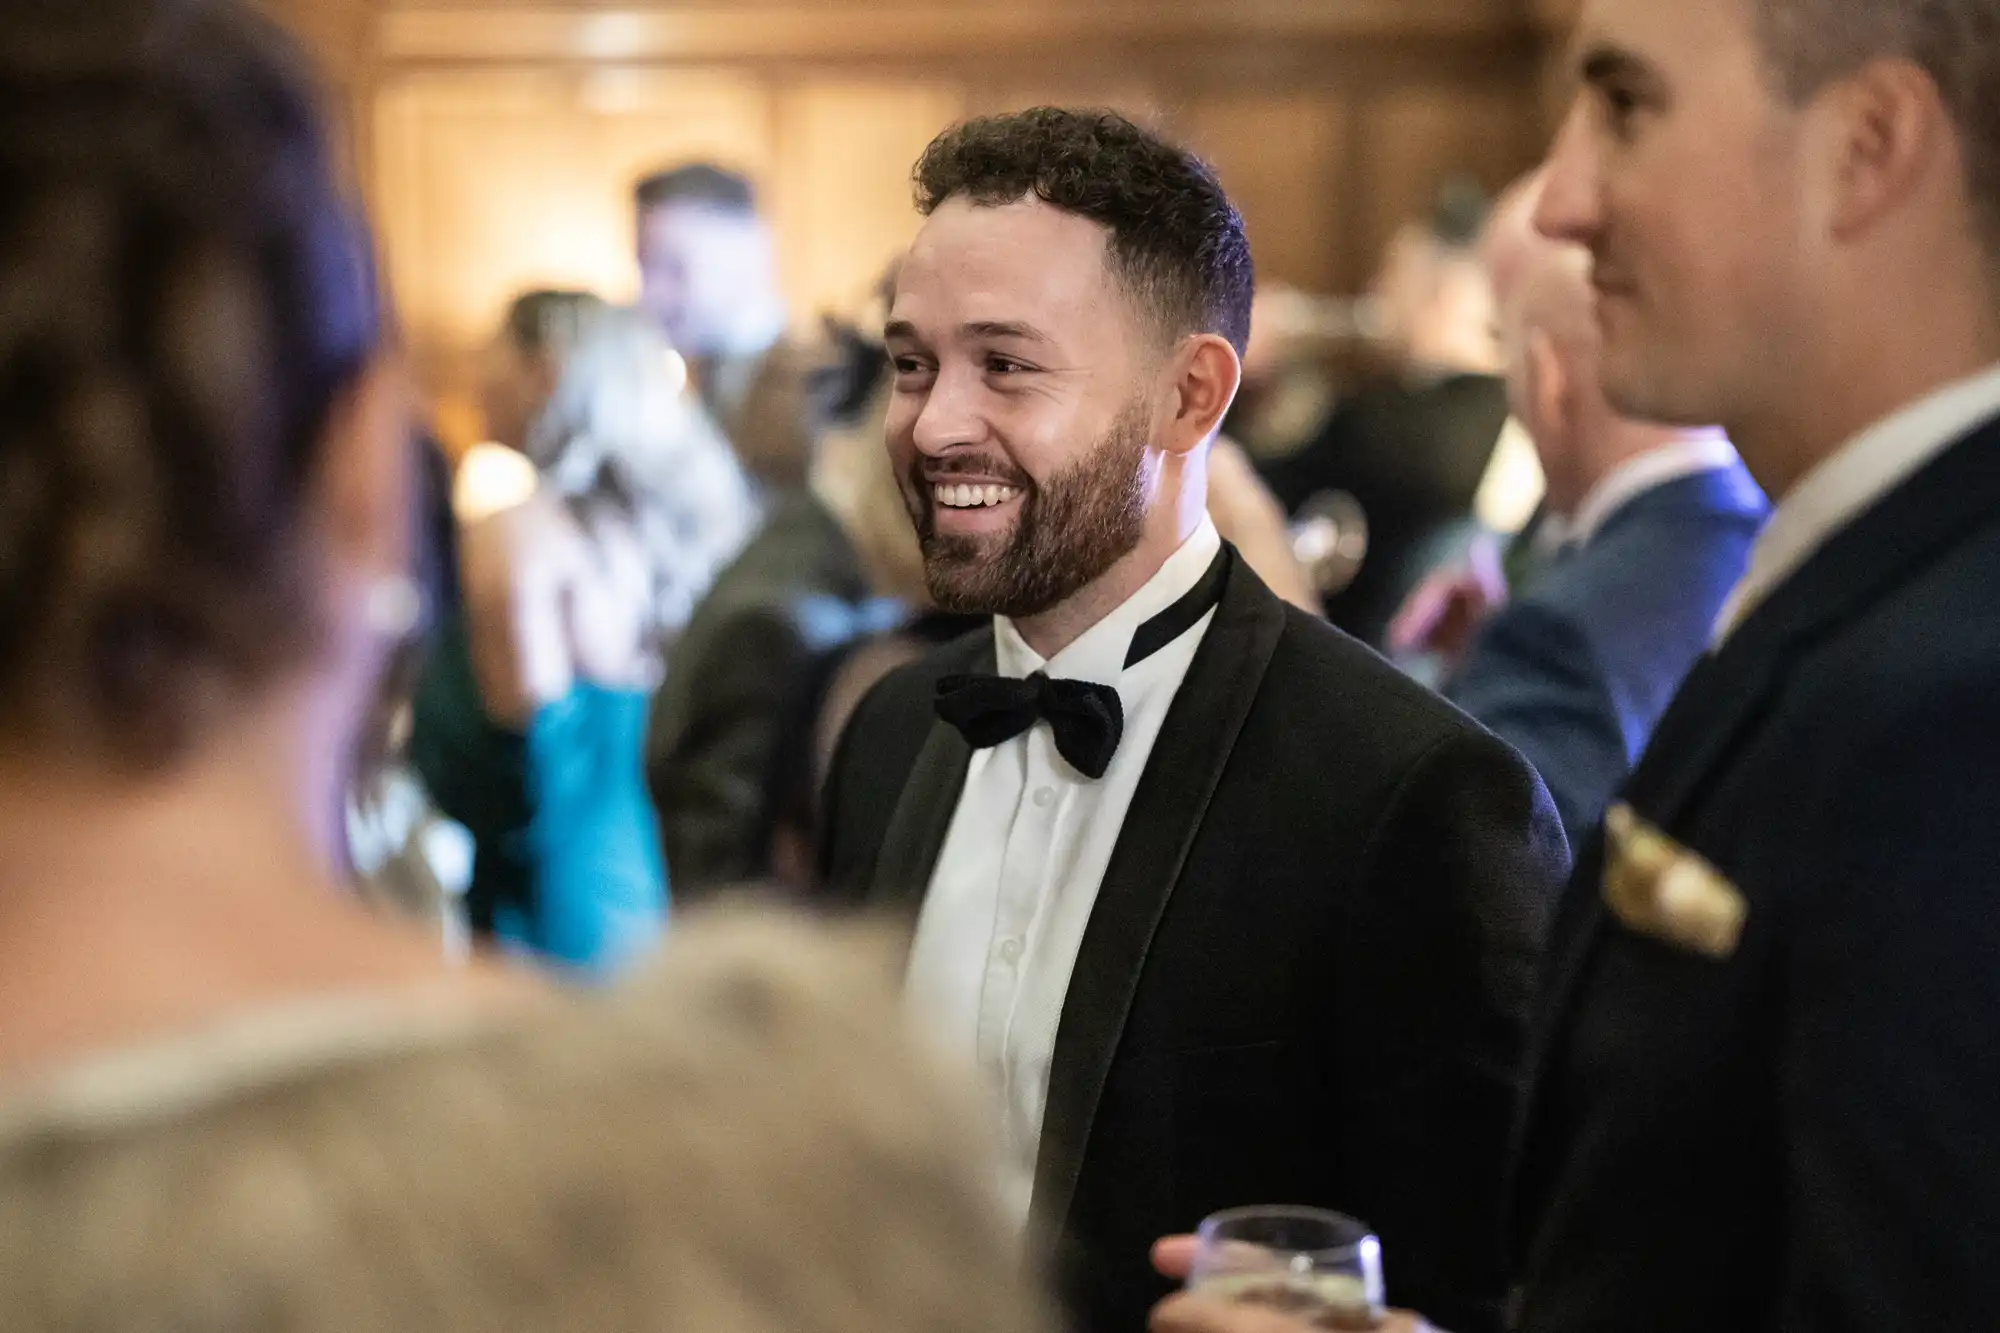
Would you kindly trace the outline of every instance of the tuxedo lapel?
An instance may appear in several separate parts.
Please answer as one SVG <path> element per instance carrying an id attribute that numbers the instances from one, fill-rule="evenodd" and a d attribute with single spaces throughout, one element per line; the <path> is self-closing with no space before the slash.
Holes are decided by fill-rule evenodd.
<path id="1" fill-rule="evenodd" d="M 1032 1208 L 1032 1225 L 1045 1242 L 1059 1235 L 1075 1191 L 1104 1083 L 1139 985 L 1154 934 L 1284 629 L 1285 607 L 1231 550 L 1227 578 L 1216 614 L 1168 713 L 1134 796 L 1100 888 L 1072 974 L 1053 1051 Z"/>
<path id="2" fill-rule="evenodd" d="M 914 920 L 920 909 L 965 784 L 972 751 L 958 730 L 930 715 L 927 735 L 901 791 L 883 839 L 868 893 L 869 904 L 904 913 Z M 948 669 L 993 672 L 996 653 L 990 632 L 946 651 L 965 658 Z"/>
<path id="3" fill-rule="evenodd" d="M 1842 530 L 1742 622 L 1718 651 L 1700 660 L 1671 703 L 1620 796 L 1647 820 L 1672 834 L 1696 815 L 1699 802 L 1781 690 L 1790 663 L 1797 654 L 1873 604 L 2000 512 L 2000 422 L 1978 429 Z M 1516 1137 L 1518 1185 L 1532 1189 L 1534 1132 L 1550 1059 L 1567 1026 L 1567 1016 L 1606 915 L 1601 891 L 1603 845 L 1598 832 L 1578 860 L 1552 938 L 1539 1013 L 1529 1052 L 1524 1102 Z"/>
<path id="4" fill-rule="evenodd" d="M 1763 709 L 1774 680 L 1769 656 L 1744 659 L 1733 642 L 1721 654 L 1702 657 L 1676 694 L 1621 796 L 1656 822 L 1671 822 L 1697 792 L 1701 779 L 1719 766 L 1743 728 Z M 1606 911 L 1601 891 L 1604 847 L 1602 829 L 1594 829 L 1582 845 L 1551 931 L 1524 1068 L 1523 1102 L 1515 1124 L 1511 1165 L 1515 1180 L 1517 1215 L 1525 1217 L 1533 1210 L 1531 1197 L 1517 1192 L 1534 1187 L 1534 1174 L 1528 1156 L 1551 1057 L 1566 1027 L 1566 1017 L 1604 921 Z"/>
<path id="5" fill-rule="evenodd" d="M 934 721 L 886 831 L 869 897 L 871 905 L 904 911 L 913 918 L 920 908 L 962 793 L 971 757 L 971 748 L 954 728 Z"/>
<path id="6" fill-rule="evenodd" d="M 1761 713 L 1778 680 L 1781 658 L 1770 645 L 1731 642 L 1718 654 L 1702 657 L 1678 690 L 1620 797 L 1663 828 L 1679 819 L 1708 776 L 1721 765 L 1746 727 Z M 1552 935 L 1541 1004 L 1545 1021 L 1537 1026 L 1537 1042 L 1547 1041 L 1566 1007 L 1604 915 L 1600 885 L 1603 849 L 1601 832 L 1593 831 L 1578 859 Z M 1530 1087 L 1547 1052 L 1539 1046 L 1530 1052 Z"/>
<path id="7" fill-rule="evenodd" d="M 1626 800 L 1663 829 L 1681 822 L 1708 787 L 1708 781 L 1781 686 L 1791 659 L 1885 597 L 2000 512 L 2000 420 L 1974 431 L 1842 529 L 1742 622 L 1717 653 L 1692 675 L 1670 707 L 1626 787 Z"/>

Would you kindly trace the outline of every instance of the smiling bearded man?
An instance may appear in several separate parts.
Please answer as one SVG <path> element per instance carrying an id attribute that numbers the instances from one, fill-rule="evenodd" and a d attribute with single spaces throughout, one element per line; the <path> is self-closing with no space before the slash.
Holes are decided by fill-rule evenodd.
<path id="1" fill-rule="evenodd" d="M 924 556 L 929 593 L 942 610 L 960 614 L 996 614 L 1018 619 L 1039 615 L 1071 597 L 1136 546 L 1143 535 L 1147 493 L 1143 472 L 1148 421 L 1144 402 L 1135 402 L 1078 461 L 1043 487 L 1003 459 L 962 458 L 917 461 L 908 472 L 904 491 Z M 1000 509 L 1019 498 L 1021 515 L 1008 533 L 940 532 L 936 510 Z"/>
<path id="2" fill-rule="evenodd" d="M 1052 1246 L 1084 1330 L 1132 1333 L 1165 1289 L 1146 1259 L 1151 1240 L 1225 1206 L 1290 1199 L 1364 1216 L 1382 1233 L 1392 1294 L 1473 1333 L 1496 1326 L 1505 1280 L 1498 1225 L 1503 1157 L 1531 978 L 1566 847 L 1544 790 L 1520 757 L 1345 635 L 1279 601 L 1219 538 L 1204 512 L 1209 448 L 1238 385 L 1254 281 L 1240 218 L 1205 165 L 1111 114 L 1046 109 L 967 123 L 934 141 L 916 170 L 924 227 L 901 269 L 885 335 L 896 373 L 887 440 L 941 606 L 995 616 L 986 628 L 885 679 L 856 712 L 827 784 L 823 868 L 837 892 L 905 909 L 917 920 L 908 973 L 912 1009 L 990 1082 L 1004 1133 L 1003 1191 L 1038 1253 Z"/>

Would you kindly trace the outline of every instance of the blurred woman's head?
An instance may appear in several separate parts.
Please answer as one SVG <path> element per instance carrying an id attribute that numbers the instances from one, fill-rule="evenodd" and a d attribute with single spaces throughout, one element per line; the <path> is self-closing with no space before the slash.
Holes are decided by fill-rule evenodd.
<path id="1" fill-rule="evenodd" d="M 336 750 L 381 655 L 384 608 L 407 599 L 411 454 L 404 394 L 377 359 L 380 323 L 367 239 L 336 178 L 311 81 L 292 46 L 266 21 L 227 0 L 16 0 L 0 8 L 0 749 L 13 758 L 155 774 L 191 759 L 222 729 L 282 698 L 298 752 Z"/>
<path id="2" fill-rule="evenodd" d="M 851 414 L 837 419 L 823 433 L 811 468 L 810 483 L 814 495 L 833 514 L 855 547 L 875 594 L 896 597 L 914 605 L 929 605 L 922 555 L 888 452 L 883 443 L 890 388 L 886 375 L 868 387 L 866 396 L 852 406 Z"/>
<path id="3" fill-rule="evenodd" d="M 581 324 L 576 342 L 562 359 L 552 393 L 526 434 L 526 452 L 540 474 L 543 489 L 565 503 L 586 528 L 603 521 L 625 522 L 636 532 L 653 568 L 653 630 L 662 644 L 676 635 L 720 568 L 740 550 L 756 525 L 757 507 L 751 487 L 726 439 L 686 391 L 686 365 L 645 318 L 633 311 L 607 310 Z"/>
<path id="4" fill-rule="evenodd" d="M 554 391 L 563 364 L 588 328 L 611 308 L 601 298 L 581 290 L 537 289 L 522 293 L 509 304 L 499 331 L 487 353 L 483 390 L 483 406 L 487 438 L 516 450 L 525 450 L 530 428 Z"/>

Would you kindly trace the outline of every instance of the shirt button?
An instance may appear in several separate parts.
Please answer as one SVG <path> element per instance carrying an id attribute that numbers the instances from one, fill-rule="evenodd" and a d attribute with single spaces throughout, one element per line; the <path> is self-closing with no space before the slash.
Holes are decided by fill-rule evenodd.
<path id="1" fill-rule="evenodd" d="M 1019 962 L 1023 952 L 1022 942 L 1017 938 L 1010 937 L 1002 941 L 999 947 L 1000 956 L 1007 964 L 1014 964 Z"/>
<path id="2" fill-rule="evenodd" d="M 1052 804 L 1056 797 L 1056 792 L 1052 787 L 1044 786 L 1037 789 L 1033 794 L 1033 803 L 1039 808 L 1046 808 Z"/>

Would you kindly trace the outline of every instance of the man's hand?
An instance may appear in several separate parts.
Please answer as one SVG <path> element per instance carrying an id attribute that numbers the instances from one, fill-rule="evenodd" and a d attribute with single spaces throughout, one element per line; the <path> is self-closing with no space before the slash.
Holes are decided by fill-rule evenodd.
<path id="1" fill-rule="evenodd" d="M 1167 1278 L 1184 1281 L 1190 1273 L 1197 1246 L 1197 1239 L 1192 1234 L 1167 1237 L 1155 1243 L 1150 1256 L 1155 1269 Z"/>
<path id="2" fill-rule="evenodd" d="M 1465 562 L 1432 573 L 1411 593 L 1389 627 L 1387 641 L 1392 655 L 1435 653 L 1453 669 L 1460 665 L 1484 619 L 1506 602 L 1507 590 L 1497 541 L 1483 534 L 1474 540 Z"/>
<path id="3" fill-rule="evenodd" d="M 1323 1333 L 1317 1326 L 1266 1306 L 1220 1302 L 1182 1293 L 1168 1299 L 1155 1308 L 1149 1320 L 1150 1333 Z M 1420 1317 L 1407 1312 L 1391 1311 L 1377 1327 L 1378 1333 L 1440 1333 Z"/>
<path id="4" fill-rule="evenodd" d="M 1179 1294 L 1157 1305 L 1150 1318 L 1151 1333 L 1320 1333 L 1314 1326 L 1268 1307 L 1220 1302 L 1189 1294 Z M 1158 1271 L 1170 1278 L 1185 1280 L 1192 1265 L 1197 1241 L 1191 1236 L 1172 1236 L 1155 1243 L 1151 1260 Z M 1381 1333 L 1442 1333 L 1414 1314 L 1392 1310 L 1379 1327 Z"/>

